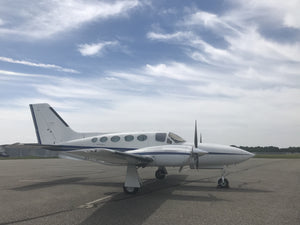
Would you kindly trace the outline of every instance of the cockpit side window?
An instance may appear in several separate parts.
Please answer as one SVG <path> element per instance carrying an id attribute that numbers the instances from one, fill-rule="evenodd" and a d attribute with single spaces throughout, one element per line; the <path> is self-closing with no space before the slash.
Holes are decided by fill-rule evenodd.
<path id="1" fill-rule="evenodd" d="M 167 135 L 176 143 L 181 143 L 185 142 L 185 140 L 179 136 L 171 132 Z"/>
<path id="2" fill-rule="evenodd" d="M 155 140 L 159 142 L 165 142 L 167 134 L 165 133 L 156 133 L 155 136 Z"/>

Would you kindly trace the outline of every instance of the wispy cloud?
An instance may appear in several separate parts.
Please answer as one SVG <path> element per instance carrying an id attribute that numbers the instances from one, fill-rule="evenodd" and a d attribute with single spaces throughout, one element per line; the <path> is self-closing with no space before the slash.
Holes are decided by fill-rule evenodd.
<path id="1" fill-rule="evenodd" d="M 28 61 L 22 60 L 18 60 L 6 57 L 1 57 L 0 55 L 0 61 L 12 63 L 16 64 L 20 64 L 28 66 L 44 68 L 50 69 L 54 69 L 58 71 L 66 72 L 71 73 L 80 73 L 74 69 L 64 68 L 60 66 L 51 64 L 35 63 Z"/>
<path id="2" fill-rule="evenodd" d="M 111 17 L 123 15 L 131 9 L 135 8 L 139 5 L 139 1 L 135 0 L 115 1 L 111 2 L 107 1 L 97 1 L 89 0 L 85 1 L 81 0 L 65 0 L 57 1 L 53 0 L 41 3 L 38 1 L 18 1 L 17 3 L 14 1 L 10 1 L 0 7 L 0 13 L 3 20 L 8 21 L 0 29 L 0 34 L 13 35 L 17 35 L 34 38 L 47 38 L 61 32 L 80 27 L 82 24 L 93 21 L 104 19 Z"/>
<path id="3" fill-rule="evenodd" d="M 12 76 L 21 77 L 34 77 L 45 78 L 49 78 L 52 76 L 47 75 L 37 74 L 33 74 L 25 73 L 10 71 L 4 70 L 0 70 L 0 75 Z"/>
<path id="4" fill-rule="evenodd" d="M 299 143 L 300 86 L 300 63 L 298 5 L 296 1 L 281 3 L 277 0 L 251 0 L 247 1 L 229 0 L 221 9 L 215 4 L 208 13 L 196 0 L 191 9 L 182 1 L 177 1 L 173 9 L 169 10 L 169 4 L 145 1 L 104 1 L 84 0 L 47 1 L 43 2 L 18 0 L 8 2 L 0 8 L 0 39 L 5 40 L 5 34 L 14 34 L 18 37 L 33 39 L 55 37 L 59 33 L 77 29 L 79 36 L 60 35 L 63 39 L 45 42 L 38 40 L 38 45 L 44 44 L 42 50 L 52 47 L 61 48 L 62 44 L 70 41 L 55 64 L 60 65 L 64 58 L 81 67 L 81 74 L 76 76 L 51 76 L 31 73 L 28 67 L 24 73 L 14 69 L 0 70 L 0 114 L 2 126 L 9 128 L 5 138 L 15 138 L 17 131 L 19 136 L 15 141 L 22 141 L 23 133 L 30 133 L 27 129 L 11 128 L 15 117 L 22 114 L 18 111 L 22 107 L 23 120 L 30 121 L 24 126 L 32 129 L 29 137 L 34 138 L 34 129 L 31 123 L 27 103 L 49 102 L 77 130 L 95 131 L 158 130 L 172 130 L 187 138 L 192 139 L 193 120 L 197 118 L 206 142 L 233 144 L 272 144 L 282 146 Z M 47 68 L 60 71 L 58 67 L 53 67 L 34 61 L 22 60 L 12 56 L 19 60 L 2 57 L 2 63 L 7 62 L 36 67 Z M 111 51 L 124 51 L 123 41 L 131 54 L 124 59 L 121 55 L 107 59 L 104 56 Z M 132 12 L 136 12 L 134 18 L 127 17 L 130 23 L 117 19 L 104 25 L 106 19 L 128 15 Z M 149 14 L 145 17 L 140 12 L 134 11 L 145 2 L 149 3 Z M 3 47 L 11 47 L 15 40 L 3 41 Z M 17 45 L 30 49 L 33 45 L 23 41 Z M 92 26 L 85 28 L 82 34 L 78 28 L 92 21 Z M 48 55 L 51 59 L 62 52 L 51 50 Z M 104 32 L 92 29 L 99 26 L 109 29 Z M 102 56 L 101 61 L 92 56 Z M 153 28 L 144 33 L 148 26 Z M 13 106 L 18 106 L 14 109 L 6 109 Z M 11 50 L 3 49 L 12 54 Z M 25 51 L 17 55 L 24 55 Z"/>
<path id="5" fill-rule="evenodd" d="M 231 18 L 229 15 L 221 16 L 201 11 L 196 11 L 177 22 L 174 33 L 150 32 L 146 36 L 152 40 L 175 44 L 179 46 L 185 46 L 185 54 L 194 60 L 204 64 L 210 65 L 209 74 L 216 68 L 228 77 L 232 78 L 236 76 L 240 77 L 240 84 L 247 84 L 256 82 L 257 87 L 261 88 L 263 86 L 267 88 L 286 85 L 291 86 L 296 86 L 289 79 L 291 75 L 291 70 L 295 71 L 299 68 L 300 58 L 300 42 L 291 43 L 287 43 L 268 39 L 262 35 L 256 25 L 252 22 L 250 26 L 244 26 L 245 21 Z M 204 39 L 199 31 L 203 31 L 203 29 L 213 33 L 216 37 L 223 39 L 224 45 L 214 46 L 214 43 Z M 174 70 L 173 77 L 175 77 L 178 70 Z M 162 68 L 162 66 L 156 68 Z M 222 76 L 220 72 L 219 76 Z"/>
<path id="6" fill-rule="evenodd" d="M 82 44 L 78 46 L 78 51 L 82 54 L 80 55 L 87 56 L 102 55 L 105 50 L 116 46 L 120 42 L 116 41 L 108 41 L 104 42 L 101 42 L 89 44 Z"/>
<path id="7" fill-rule="evenodd" d="M 300 29 L 300 16 L 298 10 L 300 7 L 300 2 L 296 0 L 288 1 L 284 4 L 279 0 L 268 0 L 264 1 L 256 0 L 243 1 L 237 0 L 230 0 L 234 6 L 233 9 L 229 11 L 228 16 L 229 14 L 237 19 L 239 18 L 241 20 L 246 21 L 253 18 L 257 19 L 262 18 L 266 19 L 270 22 L 276 23 L 278 26 L 278 21 L 282 23 L 280 25 L 292 28 Z"/>

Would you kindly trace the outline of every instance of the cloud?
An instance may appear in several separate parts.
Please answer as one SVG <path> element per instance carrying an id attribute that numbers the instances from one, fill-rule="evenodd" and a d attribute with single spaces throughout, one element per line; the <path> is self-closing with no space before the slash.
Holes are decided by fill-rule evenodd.
<path id="1" fill-rule="evenodd" d="M 98 88 L 95 86 L 93 81 L 89 80 L 83 83 L 81 80 L 61 78 L 57 78 L 56 81 L 46 84 L 34 84 L 33 87 L 35 87 L 37 92 L 45 96 L 52 98 L 64 99 L 68 98 L 71 99 L 102 99 L 105 97 L 109 96 L 110 92 L 107 90 Z"/>
<path id="2" fill-rule="evenodd" d="M 146 75 L 142 74 L 135 74 L 133 71 L 132 73 L 128 72 L 117 72 L 113 71 L 108 73 L 110 74 L 111 77 L 108 77 L 106 78 L 110 80 L 112 76 L 113 79 L 118 78 L 132 82 L 134 82 L 146 85 L 147 84 L 152 84 L 156 81 L 154 79 Z"/>
<path id="3" fill-rule="evenodd" d="M 192 141 L 193 125 L 194 119 L 198 119 L 199 127 L 204 135 L 205 142 L 248 145 L 270 145 L 286 146 L 299 144 L 299 116 L 300 108 L 299 101 L 300 95 L 299 86 L 300 80 L 299 41 L 281 40 L 267 35 L 261 27 L 272 24 L 269 29 L 296 28 L 296 22 L 284 22 L 285 11 L 273 7 L 263 6 L 257 2 L 257 7 L 232 1 L 233 7 L 225 8 L 219 13 L 207 12 L 193 8 L 181 10 L 179 8 L 172 12 L 172 23 L 162 23 L 161 29 L 157 29 L 160 25 L 154 26 L 147 34 L 148 41 L 154 47 L 167 45 L 178 54 L 174 55 L 163 48 L 158 50 L 161 57 L 136 60 L 131 68 L 125 66 L 121 69 L 111 68 L 97 76 L 90 77 L 88 73 L 82 72 L 82 76 L 63 77 L 24 73 L 2 70 L 0 77 L 14 77 L 14 80 L 5 80 L 0 91 L 0 115 L 4 117 L 1 122 L 9 133 L 8 138 L 18 137 L 15 141 L 22 141 L 22 134 L 28 132 L 11 127 L 14 122 L 9 113 L 15 115 L 21 106 L 27 107 L 28 103 L 49 102 L 75 130 L 90 131 L 171 130 Z M 101 55 L 115 46 L 108 41 L 99 42 L 95 41 L 78 46 L 78 51 L 87 56 Z M 121 15 L 136 7 L 131 6 L 119 13 L 111 14 L 107 17 L 94 17 L 84 22 L 78 22 L 76 26 L 66 26 L 66 29 L 74 29 L 89 21 L 93 21 Z M 18 32 L 30 27 L 28 18 L 26 23 L 13 23 L 12 29 L 18 28 Z M 33 129 L 29 136 L 33 139 L 34 133 L 29 111 L 24 108 L 23 112 L 28 114 L 26 125 Z M 8 17 L 4 16 L 2 29 L 7 28 Z M 53 29 L 50 33 L 45 32 L 48 37 L 62 31 Z M 16 105 L 20 107 L 11 111 L 6 106 Z M 45 23 L 46 32 L 52 23 Z M 18 14 L 19 17 L 30 18 L 26 15 Z M 87 1 L 87 5 L 98 2 Z M 297 21 L 295 14 L 292 21 Z M 3 95 L 8 90 L 10 94 Z M 107 3 L 113 5 L 118 2 Z M 61 19 L 53 18 L 57 22 Z M 14 88 L 17 83 L 19 88 Z M 44 6 L 50 6 L 48 2 Z"/>
<path id="4" fill-rule="evenodd" d="M 267 18 L 272 18 L 273 22 L 281 21 L 282 25 L 292 28 L 300 29 L 300 16 L 298 10 L 300 7 L 300 2 L 297 0 L 292 0 L 288 1 L 283 4 L 281 0 L 268 0 L 264 1 L 256 0 L 243 1 L 235 0 L 231 0 L 232 4 L 236 6 L 229 13 L 236 16 L 243 20 L 248 20 L 252 18 L 260 18 L 258 17 Z"/>
<path id="5" fill-rule="evenodd" d="M 50 78 L 52 77 L 48 75 L 38 74 L 33 74 L 25 73 L 10 71 L 4 70 L 0 70 L 0 75 L 12 76 L 21 77 L 30 77 L 45 78 Z"/>
<path id="6" fill-rule="evenodd" d="M 179 40 L 179 41 L 183 39 L 189 38 L 192 34 L 191 32 L 185 32 L 177 31 L 179 32 L 172 33 L 170 34 L 154 32 L 148 32 L 147 35 L 148 38 L 154 40 Z"/>
<path id="7" fill-rule="evenodd" d="M 109 41 L 105 42 L 101 42 L 90 44 L 82 44 L 78 46 L 78 50 L 83 56 L 87 56 L 102 55 L 106 48 L 107 49 L 116 46 L 120 42 L 116 41 Z"/>
<path id="8" fill-rule="evenodd" d="M 5 57 L 1 57 L 0 55 L 0 61 L 12 63 L 17 64 L 27 65 L 28 66 L 37 67 L 50 69 L 54 69 L 58 71 L 66 72 L 71 73 L 80 73 L 74 69 L 64 68 L 60 66 L 51 64 L 35 63 L 29 61 L 21 60 L 16 60 L 11 58 Z"/>
<path id="9" fill-rule="evenodd" d="M 266 140 L 259 140 L 261 134 L 276 129 L 292 130 L 293 124 L 299 121 L 298 113 L 300 109 L 298 102 L 300 91 L 296 88 L 284 87 L 267 89 L 256 87 L 258 82 L 254 82 L 254 88 L 246 88 L 249 83 L 243 84 L 243 78 L 236 76 L 227 76 L 220 71 L 212 71 L 207 67 L 176 62 L 171 62 L 162 64 L 146 65 L 136 69 L 132 72 L 127 70 L 121 72 L 111 71 L 106 72 L 107 76 L 95 78 L 85 77 L 83 83 L 81 78 L 46 77 L 46 81 L 39 76 L 34 77 L 34 82 L 22 82 L 22 90 L 31 89 L 30 96 L 18 95 L 19 90 L 13 90 L 17 95 L 10 98 L 9 103 L 1 99 L 0 111 L 5 125 L 15 124 L 5 116 L 8 111 L 6 106 L 15 104 L 24 109 L 26 125 L 33 129 L 28 137 L 22 137 L 23 131 L 15 135 L 19 138 L 10 141 L 34 141 L 34 133 L 29 111 L 26 107 L 30 103 L 49 102 L 76 131 L 115 131 L 158 130 L 172 130 L 187 139 L 192 139 L 193 120 L 198 119 L 201 130 L 205 135 L 205 141 L 228 144 L 253 144 L 253 140 L 246 139 L 250 135 L 258 136 L 254 144 L 266 143 Z M 290 139 L 271 142 L 280 146 L 288 146 Z M 14 72 L 18 76 L 30 75 L 27 79 L 36 74 L 26 74 Z M 244 133 L 243 137 L 236 138 L 233 134 Z M 249 71 L 249 76 L 255 79 L 254 71 Z M 15 114 L 19 108 L 17 108 L 10 113 Z M 281 118 L 288 118 L 293 119 L 288 121 Z M 115 79 L 106 79 L 111 76 Z M 14 131 L 19 129 L 9 129 Z M 224 135 L 225 131 L 229 135 Z"/>
<path id="10" fill-rule="evenodd" d="M 81 0 L 64 0 L 58 1 L 54 0 L 42 2 L 38 1 L 30 1 L 30 2 L 23 0 L 19 1 L 10 1 L 0 8 L 0 14 L 2 18 L 6 23 L 0 27 L 0 34 L 5 35 L 16 35 L 34 38 L 38 39 L 50 37 L 60 32 L 62 32 L 77 28 L 86 23 L 93 21 L 103 20 L 112 17 L 123 15 L 130 10 L 138 6 L 139 4 L 138 0 L 133 0 L 115 1 L 111 2 L 107 1 L 99 1 L 89 0 L 85 1 Z"/>
<path id="11" fill-rule="evenodd" d="M 253 15 L 253 20 L 245 26 L 246 20 L 240 19 L 233 13 L 233 17 L 228 14 L 220 15 L 194 10 L 192 13 L 185 16 L 177 22 L 172 33 L 150 31 L 147 35 L 148 39 L 164 42 L 168 44 L 177 45 L 181 48 L 184 47 L 184 52 L 187 56 L 196 61 L 208 66 L 207 73 L 212 75 L 213 71 L 218 71 L 215 75 L 220 77 L 223 76 L 230 80 L 236 79 L 242 86 L 254 87 L 256 82 L 257 88 L 272 88 L 280 86 L 290 86 L 295 87 L 296 85 L 292 80 L 299 80 L 296 76 L 298 73 L 300 64 L 300 42 L 282 42 L 267 38 L 260 33 L 258 26 L 260 21 Z M 222 45 L 215 46 L 216 43 L 202 37 L 202 33 L 207 31 L 224 42 Z M 179 70 L 175 70 L 170 75 L 175 77 Z M 164 75 L 163 64 L 155 69 L 161 69 Z M 200 68 L 199 77 L 202 74 Z M 257 26 L 254 22 L 258 22 Z M 188 76 L 187 79 L 192 78 Z M 195 78 L 198 76 L 191 76 Z M 237 11 L 237 9 L 231 11 Z"/>

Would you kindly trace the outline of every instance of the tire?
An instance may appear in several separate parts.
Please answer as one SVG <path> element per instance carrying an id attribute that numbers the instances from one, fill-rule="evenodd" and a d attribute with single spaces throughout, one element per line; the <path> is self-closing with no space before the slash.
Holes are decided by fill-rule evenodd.
<path id="1" fill-rule="evenodd" d="M 229 182 L 225 177 L 224 179 L 224 183 L 221 177 L 218 181 L 218 187 L 221 188 L 229 188 Z"/>
<path id="2" fill-rule="evenodd" d="M 164 171 L 162 170 L 157 170 L 155 174 L 155 177 L 159 180 L 160 180 L 164 179 L 166 175 Z"/>
<path id="3" fill-rule="evenodd" d="M 123 189 L 124 193 L 129 194 L 136 194 L 139 190 L 139 188 L 133 187 L 127 187 L 123 186 Z"/>

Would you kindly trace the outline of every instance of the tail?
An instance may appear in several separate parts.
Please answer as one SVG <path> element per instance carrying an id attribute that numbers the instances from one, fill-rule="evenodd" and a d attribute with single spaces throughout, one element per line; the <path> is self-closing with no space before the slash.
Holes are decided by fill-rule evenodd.
<path id="1" fill-rule="evenodd" d="M 56 144 L 76 139 L 81 138 L 92 136 L 99 133 L 78 133 L 72 130 L 69 126 L 59 115 L 49 104 L 45 103 L 39 104 L 30 104 L 30 108 L 35 128 L 37 139 L 39 144 Z"/>

